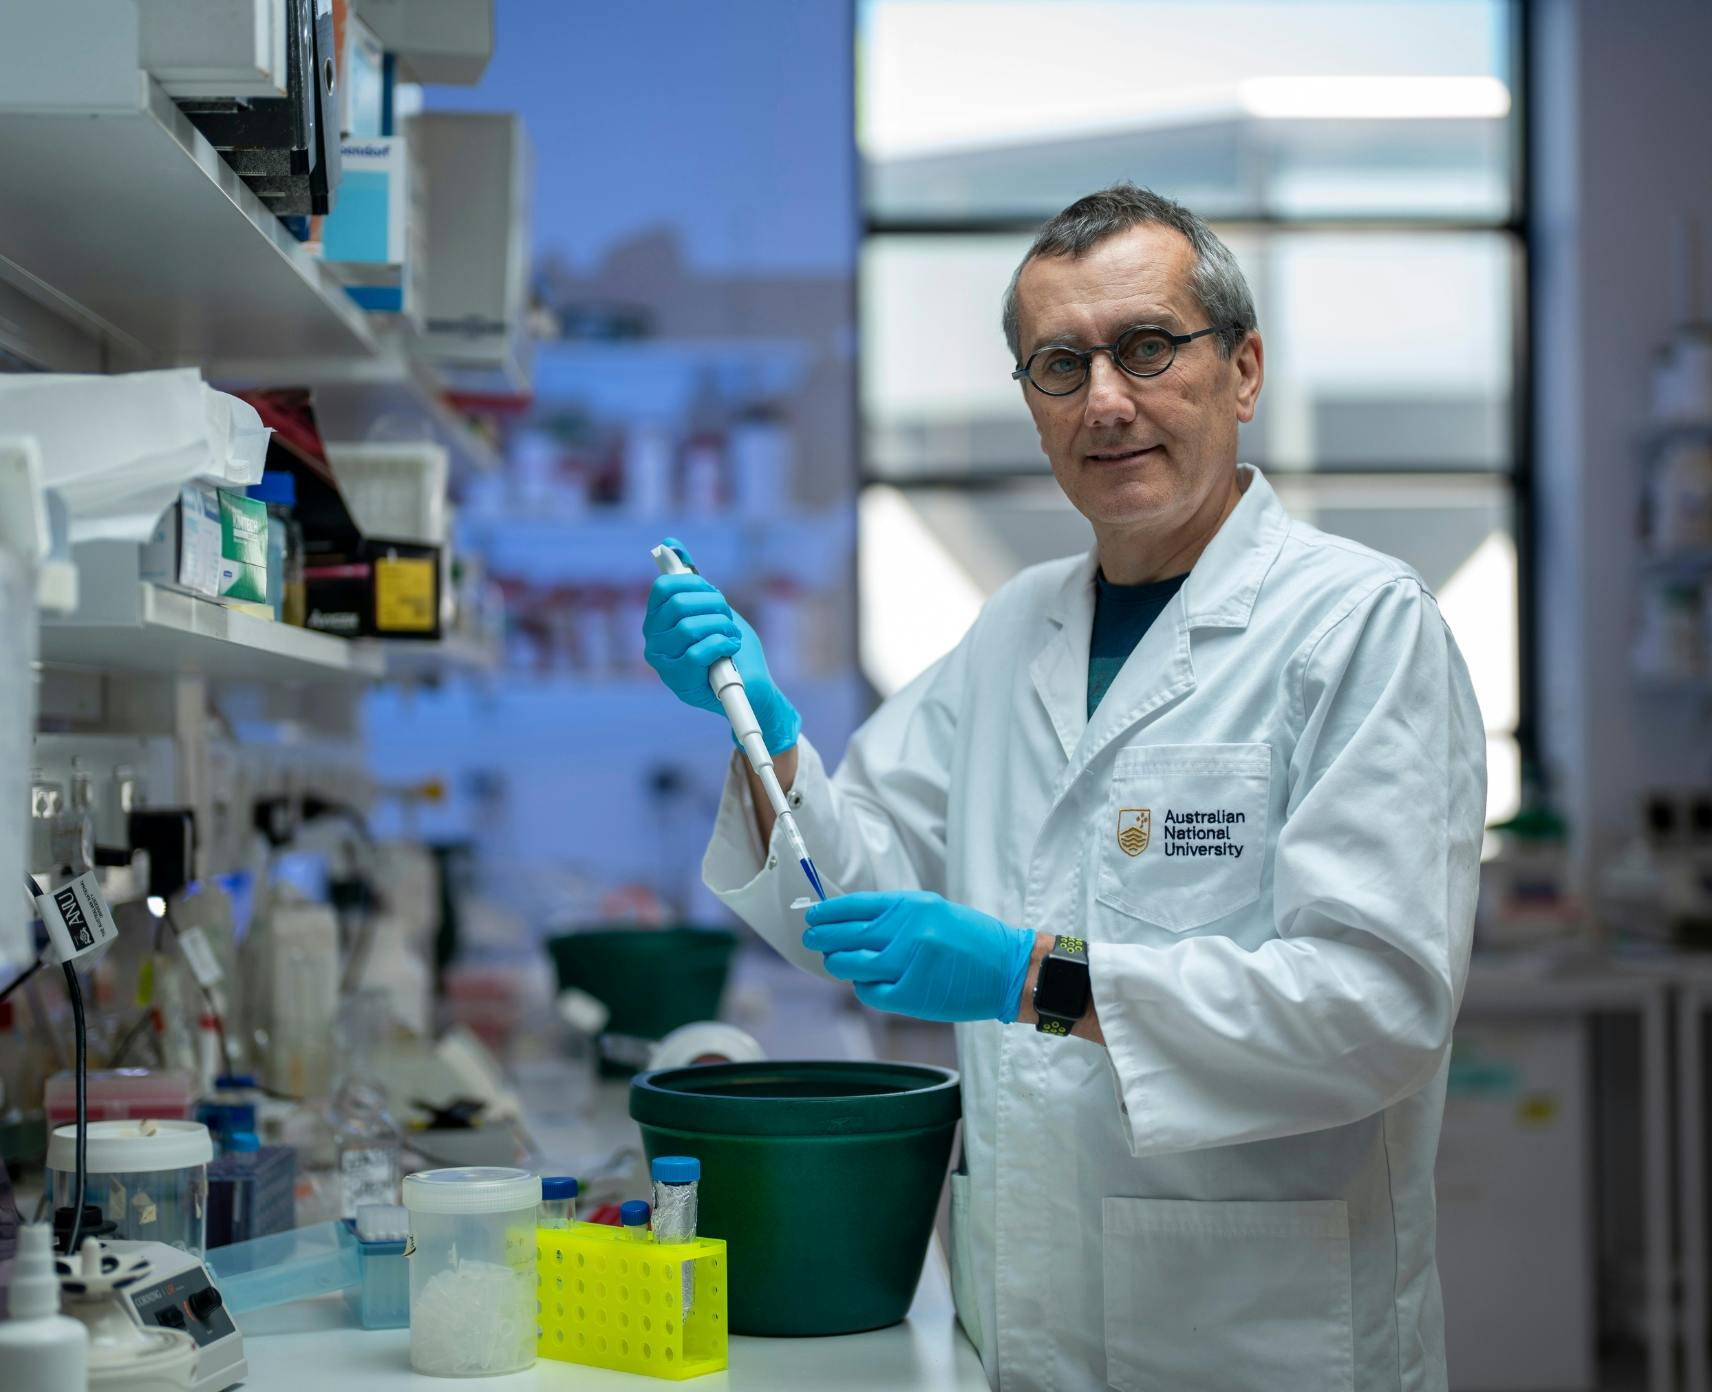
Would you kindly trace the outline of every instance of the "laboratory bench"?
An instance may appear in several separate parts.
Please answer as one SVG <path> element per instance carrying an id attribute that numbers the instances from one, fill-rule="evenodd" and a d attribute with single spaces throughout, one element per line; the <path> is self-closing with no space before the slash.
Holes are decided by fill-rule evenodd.
<path id="1" fill-rule="evenodd" d="M 751 1392 L 887 1388 L 889 1392 L 986 1392 L 987 1382 L 976 1352 L 956 1322 L 945 1257 L 935 1238 L 907 1320 L 892 1327 L 859 1335 L 795 1339 L 732 1336 L 727 1371 L 684 1381 L 683 1386 Z M 340 1294 L 240 1316 L 250 1374 L 243 1386 L 256 1392 L 295 1392 L 304 1387 L 385 1389 L 489 1386 L 523 1392 L 539 1389 L 637 1389 L 669 1383 L 547 1358 L 524 1371 L 495 1378 L 445 1379 L 416 1374 L 409 1367 L 407 1329 L 366 1331 L 351 1324 Z M 762 948 L 737 953 L 727 1000 L 733 1017 L 775 1058 L 872 1058 L 868 1029 L 843 988 L 805 976 Z M 552 1059 L 516 1067 L 512 1079 L 526 1115 L 529 1134 L 542 1153 L 574 1173 L 577 1165 L 635 1146 L 631 1196 L 647 1194 L 637 1129 L 628 1114 L 628 1082 L 599 1080 Z"/>

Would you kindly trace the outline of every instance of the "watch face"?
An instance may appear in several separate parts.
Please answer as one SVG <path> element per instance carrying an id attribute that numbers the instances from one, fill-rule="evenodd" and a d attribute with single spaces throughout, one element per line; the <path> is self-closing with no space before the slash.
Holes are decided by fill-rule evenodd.
<path id="1" fill-rule="evenodd" d="M 1034 998 L 1035 1010 L 1041 1014 L 1079 1020 L 1086 1012 L 1090 993 L 1088 963 L 1049 955 L 1042 963 Z"/>

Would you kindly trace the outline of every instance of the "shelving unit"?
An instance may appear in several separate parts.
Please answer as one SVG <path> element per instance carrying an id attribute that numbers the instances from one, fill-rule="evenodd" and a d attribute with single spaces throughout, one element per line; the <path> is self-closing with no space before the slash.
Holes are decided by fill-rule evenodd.
<path id="1" fill-rule="evenodd" d="M 706 376 L 728 395 L 742 393 L 771 398 L 783 397 L 799 389 L 814 359 L 809 343 L 795 339 L 688 338 L 597 341 L 561 341 L 538 345 L 533 359 L 533 394 L 537 403 L 575 402 L 597 412 L 636 418 L 668 419 L 685 408 Z"/>
<path id="2" fill-rule="evenodd" d="M 444 388 L 433 368 L 415 355 L 412 339 L 402 334 L 381 337 L 373 356 L 358 359 L 286 358 L 218 360 L 205 373 L 216 386 L 231 389 L 288 385 L 309 387 L 313 392 L 317 423 L 324 439 L 334 444 L 382 439 L 431 438 L 449 451 L 454 476 L 491 472 L 500 466 L 498 452 L 443 399 Z"/>
<path id="3" fill-rule="evenodd" d="M 816 580 L 819 565 L 836 566 L 854 543 L 854 514 L 848 511 L 778 512 L 763 518 L 727 512 L 636 515 L 617 508 L 601 508 L 568 517 L 534 515 L 516 518 L 460 517 L 459 535 L 488 557 L 491 570 L 552 583 L 597 583 L 632 574 L 644 586 L 656 574 L 648 553 L 668 535 L 688 545 L 699 567 L 727 586 L 774 566 L 803 580 Z"/>
<path id="4" fill-rule="evenodd" d="M 138 74 L 133 107 L 50 112 L 10 110 L 0 94 L 0 274 L 144 363 L 155 365 L 285 355 L 354 360 L 375 355 L 378 345 L 365 317 L 327 270 L 296 242 L 157 85 Z"/>
<path id="5" fill-rule="evenodd" d="M 195 674 L 218 680 L 291 684 L 369 682 L 384 674 L 384 656 L 366 645 L 236 612 L 213 600 L 141 581 L 127 586 L 84 585 L 84 601 L 76 612 L 63 618 L 44 617 L 40 630 L 40 659 L 46 664 L 133 672 Z"/>

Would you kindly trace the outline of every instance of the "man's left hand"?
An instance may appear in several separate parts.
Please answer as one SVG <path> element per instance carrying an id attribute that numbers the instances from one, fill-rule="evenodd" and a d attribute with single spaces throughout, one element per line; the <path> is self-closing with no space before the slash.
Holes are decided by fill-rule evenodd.
<path id="1" fill-rule="evenodd" d="M 1012 927 L 971 907 L 947 901 L 935 893 L 917 892 L 856 893 L 813 905 L 807 912 L 803 945 L 823 953 L 829 974 L 855 983 L 857 997 L 870 1007 L 924 1019 L 942 1021 L 1015 1020 L 1035 941 L 1033 931 Z"/>

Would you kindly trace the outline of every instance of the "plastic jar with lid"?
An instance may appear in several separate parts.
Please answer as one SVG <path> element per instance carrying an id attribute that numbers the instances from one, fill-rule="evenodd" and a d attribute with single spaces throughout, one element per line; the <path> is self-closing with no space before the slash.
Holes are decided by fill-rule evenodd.
<path id="1" fill-rule="evenodd" d="M 465 1167 L 427 1171 L 406 1176 L 401 1190 L 410 1217 L 410 1357 L 413 1370 L 429 1375 L 469 1376 L 504 1374 L 530 1366 L 536 1359 L 536 1217 L 542 1194 L 540 1176 L 524 1170 L 498 1167 Z"/>
<path id="2" fill-rule="evenodd" d="M 99 1207 L 105 1220 L 115 1223 L 114 1238 L 157 1241 L 199 1255 L 204 1251 L 206 1227 L 207 1167 L 214 1155 L 208 1128 L 193 1121 L 136 1119 L 90 1122 L 87 1130 L 85 1203 Z M 76 1125 L 56 1127 L 49 1141 L 47 1165 L 52 1174 L 54 1208 L 69 1208 L 74 1198 Z"/>

